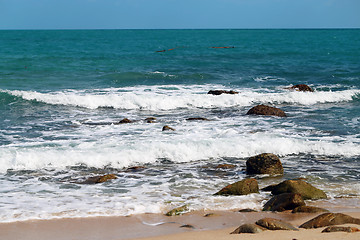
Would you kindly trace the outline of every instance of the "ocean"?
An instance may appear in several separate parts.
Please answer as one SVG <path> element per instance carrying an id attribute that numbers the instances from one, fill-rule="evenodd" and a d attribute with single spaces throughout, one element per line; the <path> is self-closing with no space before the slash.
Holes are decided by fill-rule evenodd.
<path id="1" fill-rule="evenodd" d="M 285 171 L 284 177 L 255 176 L 261 188 L 285 179 L 302 178 L 327 193 L 329 203 L 349 199 L 348 207 L 358 207 L 360 197 L 360 29 L 329 29 L 213 30 L 1 30 L 0 36 L 0 222 L 10 222 L 34 219 L 105 216 L 123 216 L 146 213 L 164 213 L 172 208 L 187 204 L 190 210 L 204 211 L 249 208 L 260 210 L 263 203 L 271 197 L 267 192 L 234 197 L 212 196 L 225 185 L 247 178 L 244 165 L 249 157 L 262 153 L 274 153 L 280 157 Z M 284 109 L 287 118 L 246 115 L 249 109 L 259 103 Z M 88 178 L 105 174 L 115 174 L 117 179 L 94 185 L 78 184 Z M 308 84 L 315 92 L 300 92 L 287 89 L 296 84 Z M 224 94 L 218 96 L 207 94 L 209 90 L 233 90 L 240 93 L 234 95 Z M 228 169 L 218 168 L 219 164 L 232 164 L 235 168 Z M 193 117 L 206 118 L 210 121 L 187 121 Z M 164 124 L 172 127 L 176 131 L 161 131 Z M 117 124 L 124 118 L 131 119 L 133 123 Z M 157 119 L 151 123 L 146 121 L 150 116 Z"/>

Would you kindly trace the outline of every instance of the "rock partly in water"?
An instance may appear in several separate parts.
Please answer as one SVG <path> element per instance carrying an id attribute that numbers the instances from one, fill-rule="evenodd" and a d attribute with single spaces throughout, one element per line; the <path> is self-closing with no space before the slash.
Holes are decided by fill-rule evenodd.
<path id="1" fill-rule="evenodd" d="M 183 206 L 176 208 L 175 208 L 171 210 L 164 215 L 168 216 L 174 216 L 181 215 L 189 210 L 188 205 L 183 205 Z"/>
<path id="2" fill-rule="evenodd" d="M 108 181 L 112 179 L 117 179 L 116 175 L 114 174 L 106 174 L 106 175 L 90 177 L 83 182 L 80 183 L 83 184 L 95 184 L 102 183 Z"/>
<path id="3" fill-rule="evenodd" d="M 284 194 L 277 195 L 270 199 L 264 206 L 263 211 L 277 211 L 281 212 L 287 210 L 292 210 L 297 207 L 305 205 L 305 203 L 303 199 L 300 194 L 294 193 L 282 193 Z"/>
<path id="4" fill-rule="evenodd" d="M 324 213 L 306 222 L 299 227 L 302 228 L 306 228 L 306 229 L 323 227 L 335 225 L 350 224 L 356 224 L 360 225 L 360 219 L 354 218 L 348 215 L 340 213 Z"/>
<path id="5" fill-rule="evenodd" d="M 232 232 L 229 234 L 233 234 L 250 233 L 259 233 L 267 230 L 267 229 L 255 224 L 244 224 L 240 226 Z"/>
<path id="6" fill-rule="evenodd" d="M 149 117 L 144 120 L 148 123 L 155 123 L 156 122 L 156 118 L 154 117 Z"/>
<path id="7" fill-rule="evenodd" d="M 125 170 L 127 172 L 135 172 L 140 171 L 145 169 L 145 167 L 143 166 L 132 166 L 134 167 L 130 167 Z"/>
<path id="8" fill-rule="evenodd" d="M 284 111 L 278 108 L 268 106 L 264 105 L 258 105 L 250 109 L 247 113 L 247 115 L 262 115 L 271 116 L 286 117 L 286 115 Z"/>
<path id="9" fill-rule="evenodd" d="M 235 165 L 231 164 L 220 164 L 215 167 L 216 168 L 219 169 L 217 168 L 226 169 L 231 169 L 237 167 Z"/>
<path id="10" fill-rule="evenodd" d="M 130 123 L 134 122 L 128 119 L 129 118 L 126 118 L 122 119 L 120 122 L 119 120 L 119 124 Z"/>
<path id="11" fill-rule="evenodd" d="M 289 88 L 290 89 L 294 89 L 298 91 L 309 92 L 314 92 L 314 90 L 312 88 L 305 84 L 297 84 L 299 85 L 295 85 Z"/>
<path id="12" fill-rule="evenodd" d="M 188 118 L 185 120 L 190 121 L 209 121 L 209 119 L 201 117 L 191 117 L 193 118 Z"/>
<path id="13" fill-rule="evenodd" d="M 347 233 L 359 232 L 360 230 L 357 228 L 353 227 L 337 226 L 332 226 L 325 228 L 322 232 L 322 233 L 337 232 L 349 232 Z"/>
<path id="14" fill-rule="evenodd" d="M 284 221 L 272 218 L 264 218 L 259 220 L 255 223 L 260 226 L 261 226 L 270 230 L 290 230 L 297 231 L 299 230 L 292 225 L 292 224 L 285 222 Z"/>
<path id="15" fill-rule="evenodd" d="M 298 207 L 294 209 L 293 209 L 292 213 L 320 213 L 329 212 L 329 211 L 323 208 L 316 207 L 310 206 L 300 206 Z"/>
<path id="16" fill-rule="evenodd" d="M 164 125 L 166 126 L 163 126 L 162 131 L 175 131 L 175 129 L 171 127 L 168 126 L 168 125 Z"/>
<path id="17" fill-rule="evenodd" d="M 276 195 L 284 193 L 297 193 L 301 194 L 303 199 L 306 200 L 310 199 L 314 200 L 319 199 L 323 199 L 327 198 L 327 195 L 321 190 L 302 180 L 286 180 L 273 187 L 272 192 L 273 195 Z"/>
<path id="18" fill-rule="evenodd" d="M 229 94 L 238 94 L 238 92 L 231 90 L 230 91 L 224 90 L 211 90 L 207 93 L 210 94 L 214 95 Z"/>
<path id="19" fill-rule="evenodd" d="M 259 191 L 258 184 L 256 179 L 245 179 L 232 184 L 231 184 L 225 187 L 218 192 L 213 195 L 245 195 L 253 193 L 259 193 Z"/>
<path id="20" fill-rule="evenodd" d="M 244 213 L 251 212 L 258 212 L 256 210 L 247 208 L 248 209 L 242 209 L 237 212 L 240 212 Z"/>
<path id="21" fill-rule="evenodd" d="M 271 174 L 269 175 L 283 174 L 284 170 L 280 160 L 276 155 L 269 153 L 264 153 L 249 158 L 246 163 L 246 173 L 249 174 Z"/>

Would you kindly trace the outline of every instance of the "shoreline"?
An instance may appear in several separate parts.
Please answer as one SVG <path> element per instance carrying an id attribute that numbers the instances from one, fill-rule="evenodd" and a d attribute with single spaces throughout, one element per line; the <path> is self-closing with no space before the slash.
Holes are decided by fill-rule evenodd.
<path id="1" fill-rule="evenodd" d="M 127 216 L 94 217 L 76 218 L 70 218 L 39 220 L 32 220 L 4 223 L 0 223 L 0 239 L 9 240 L 41 240 L 50 239 L 54 240 L 69 239 L 83 240 L 96 239 L 118 240 L 131 239 L 156 240 L 175 239 L 194 239 L 198 240 L 205 239 L 260 239 L 298 239 L 299 236 L 304 236 L 303 239 L 311 237 L 314 239 L 339 239 L 340 236 L 346 239 L 359 239 L 360 233 L 320 233 L 323 228 L 315 229 L 300 229 L 300 231 L 267 231 L 256 234 L 229 234 L 239 226 L 246 223 L 253 223 L 262 218 L 269 217 L 286 221 L 297 227 L 303 223 L 321 214 L 319 213 L 304 213 L 278 212 L 238 212 L 238 210 L 218 211 L 194 211 L 178 216 L 166 216 L 163 214 L 142 214 Z M 332 212 L 339 212 L 347 214 L 353 217 L 360 218 L 360 208 L 346 208 L 346 200 L 343 206 L 335 205 L 329 205 L 324 202 L 312 202 L 314 206 L 324 207 Z M 347 225 L 360 228 L 360 225 Z M 212 212 L 211 216 L 204 216 Z"/>

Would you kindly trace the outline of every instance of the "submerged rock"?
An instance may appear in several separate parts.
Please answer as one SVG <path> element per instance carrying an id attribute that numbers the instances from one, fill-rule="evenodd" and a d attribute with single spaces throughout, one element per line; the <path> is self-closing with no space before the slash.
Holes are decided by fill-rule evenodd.
<path id="1" fill-rule="evenodd" d="M 273 116 L 286 117 L 286 115 L 284 111 L 278 108 L 268 106 L 264 105 L 258 105 L 250 109 L 247 113 L 247 115 L 260 115 Z"/>
<path id="2" fill-rule="evenodd" d="M 235 165 L 231 164 L 220 164 L 215 167 L 216 168 L 219 169 L 217 168 L 226 169 L 231 169 L 237 167 Z"/>
<path id="3" fill-rule="evenodd" d="M 340 213 L 324 213 L 306 222 L 299 227 L 308 229 L 311 228 L 316 228 L 334 225 L 349 224 L 356 224 L 360 225 L 360 219 L 354 218 L 348 215 L 347 215 Z"/>
<path id="4" fill-rule="evenodd" d="M 260 226 L 261 226 L 270 230 L 290 230 L 297 231 L 299 230 L 292 225 L 292 224 L 285 222 L 284 221 L 272 218 L 264 218 L 259 220 L 255 223 Z"/>
<path id="5" fill-rule="evenodd" d="M 313 200 L 318 199 L 323 199 L 327 198 L 327 195 L 321 190 L 302 180 L 286 180 L 273 187 L 272 192 L 273 195 L 276 195 L 284 193 L 297 193 L 301 194 L 301 195 L 304 200 L 313 199 Z"/>
<path id="6" fill-rule="evenodd" d="M 164 215 L 168 216 L 174 216 L 181 215 L 189 210 L 188 207 L 188 205 L 183 205 L 183 206 L 176 208 L 175 208 L 171 210 Z"/>
<path id="7" fill-rule="evenodd" d="M 264 153 L 249 158 L 246 163 L 246 173 L 249 174 L 268 174 L 272 175 L 279 174 L 283 174 L 284 170 L 280 160 L 276 155 L 269 153 Z"/>
<path id="8" fill-rule="evenodd" d="M 238 92 L 232 90 L 228 91 L 224 90 L 211 90 L 207 93 L 210 94 L 214 95 L 229 94 L 238 94 Z"/>
<path id="9" fill-rule="evenodd" d="M 310 206 L 300 206 L 298 207 L 294 209 L 293 209 L 292 213 L 318 213 L 329 212 L 329 211 L 323 208 L 321 208 Z"/>
<path id="10" fill-rule="evenodd" d="M 144 120 L 148 123 L 155 123 L 156 122 L 156 118 L 154 117 L 149 117 Z"/>
<path id="11" fill-rule="evenodd" d="M 328 227 L 323 230 L 322 233 L 337 232 L 349 232 L 347 233 L 359 232 L 360 230 L 358 228 L 352 227 L 336 226 L 330 226 L 332 227 Z"/>
<path id="12" fill-rule="evenodd" d="M 175 131 L 175 129 L 171 127 L 168 126 L 168 125 L 164 125 L 166 126 L 163 126 L 162 131 Z"/>
<path id="13" fill-rule="evenodd" d="M 209 119 L 201 117 L 194 117 L 192 118 L 188 118 L 185 120 L 190 121 L 209 121 Z"/>
<path id="14" fill-rule="evenodd" d="M 240 226 L 232 232 L 229 234 L 233 234 L 248 233 L 259 233 L 267 230 L 267 229 L 255 224 L 244 224 Z"/>
<path id="15" fill-rule="evenodd" d="M 129 118 L 126 118 L 122 119 L 120 122 L 119 120 L 119 124 L 130 123 L 134 122 L 128 119 Z"/>
<path id="16" fill-rule="evenodd" d="M 83 182 L 80 183 L 82 184 L 93 184 L 102 183 L 112 179 L 117 179 L 116 175 L 114 174 L 108 174 L 106 175 L 90 177 Z"/>
<path id="17" fill-rule="evenodd" d="M 258 184 L 256 179 L 245 179 L 232 184 L 231 184 L 225 187 L 218 192 L 213 195 L 246 195 L 252 193 L 259 193 L 259 191 Z"/>
<path id="18" fill-rule="evenodd" d="M 294 89 L 298 91 L 309 92 L 314 92 L 314 90 L 312 88 L 305 84 L 297 84 L 299 85 L 295 85 L 289 88 L 290 89 Z"/>
<path id="19" fill-rule="evenodd" d="M 303 199 L 300 194 L 294 193 L 282 193 L 284 194 L 277 195 L 272 198 L 264 205 L 263 210 L 264 211 L 279 211 L 279 212 L 287 210 L 292 210 L 297 207 L 305 205 L 305 203 Z"/>

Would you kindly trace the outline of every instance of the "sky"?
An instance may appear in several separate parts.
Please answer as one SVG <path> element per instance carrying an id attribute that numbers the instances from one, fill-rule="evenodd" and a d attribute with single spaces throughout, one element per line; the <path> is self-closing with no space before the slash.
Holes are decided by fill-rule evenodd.
<path id="1" fill-rule="evenodd" d="M 194 29 L 225 28 L 360 28 L 360 0 L 0 0 L 0 29 Z"/>

